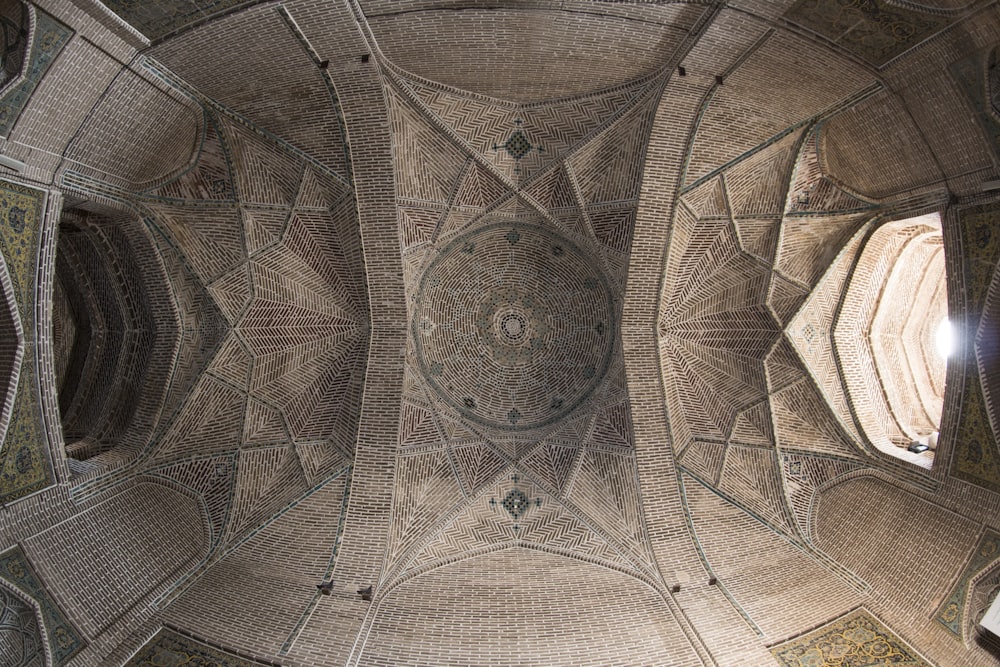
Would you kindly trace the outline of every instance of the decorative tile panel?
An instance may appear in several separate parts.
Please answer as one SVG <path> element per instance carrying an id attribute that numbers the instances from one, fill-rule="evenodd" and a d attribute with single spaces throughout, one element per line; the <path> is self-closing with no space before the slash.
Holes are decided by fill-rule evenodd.
<path id="1" fill-rule="evenodd" d="M 40 631 L 34 610 L 16 595 L 0 586 L 0 650 L 9 663 L 21 667 L 45 667 L 45 656 Z"/>
<path id="2" fill-rule="evenodd" d="M 164 667 L 168 666 L 205 667 L 258 667 L 269 664 L 255 661 L 232 654 L 185 636 L 163 627 L 159 632 L 128 661 L 124 667 Z"/>
<path id="3" fill-rule="evenodd" d="M 34 291 L 37 254 L 44 207 L 44 192 L 24 186 L 0 180 L 0 251 L 4 256 L 14 289 L 16 302 L 26 331 L 30 328 L 33 322 Z"/>
<path id="4" fill-rule="evenodd" d="M 20 547 L 16 546 L 0 555 L 0 577 L 12 584 L 36 602 L 40 608 L 43 622 L 48 635 L 48 640 L 52 657 L 52 664 L 56 667 L 65 665 L 86 646 L 86 642 L 48 593 L 43 583 L 23 551 Z"/>
<path id="5" fill-rule="evenodd" d="M 1000 491 L 1000 451 L 991 427 L 975 357 L 967 360 L 961 411 L 950 475 L 994 491 Z M 973 329 L 982 312 L 988 287 L 1000 255 L 1000 235 L 997 231 L 997 222 L 1000 212 L 996 207 L 986 205 L 960 211 L 959 230 L 962 250 L 967 320 Z"/>
<path id="6" fill-rule="evenodd" d="M 244 6 L 256 4 L 262 0 L 171 0 L 152 2 L 141 0 L 107 0 L 104 4 L 121 18 L 151 40 L 155 41 L 185 28 L 201 22 L 208 16 L 220 14 Z"/>
<path id="7" fill-rule="evenodd" d="M 50 486 L 55 483 L 45 433 L 37 400 L 38 388 L 32 353 L 25 355 L 21 365 L 17 391 L 6 436 L 0 450 L 0 502 L 7 503 Z M 34 350 L 31 345 L 27 350 Z"/>
<path id="8" fill-rule="evenodd" d="M 948 69 L 952 77 L 967 98 L 968 103 L 973 107 L 976 117 L 989 140 L 988 142 L 995 154 L 1000 155 L 1000 113 L 997 98 L 998 91 L 997 80 L 1000 75 L 997 59 L 998 48 L 986 53 L 978 53 L 951 64 Z"/>
<path id="9" fill-rule="evenodd" d="M 951 17 L 892 6 L 884 0 L 800 0 L 784 15 L 788 19 L 820 34 L 876 65 L 882 65 L 946 27 L 952 21 Z"/>
<path id="10" fill-rule="evenodd" d="M 38 393 L 35 365 L 34 325 L 36 274 L 45 195 L 42 191 L 11 183 L 0 181 L 0 248 L 7 266 L 22 327 L 26 337 L 24 353 L 6 437 L 0 448 L 0 502 L 9 502 L 54 484 L 54 475 L 37 399 Z"/>
<path id="11" fill-rule="evenodd" d="M 942 624 L 950 632 L 958 637 L 962 637 L 962 626 L 970 581 L 992 563 L 1000 558 L 1000 533 L 990 530 L 986 530 L 980 539 L 958 581 L 936 615 L 935 620 Z"/>
<path id="12" fill-rule="evenodd" d="M 30 22 L 30 11 L 25 3 L 18 1 L 5 3 L 0 21 L 0 78 L 0 86 L 5 85 L 20 74 L 28 48 L 27 38 L 29 34 Z"/>
<path id="13" fill-rule="evenodd" d="M 34 35 L 30 46 L 24 79 L 5 92 L 0 99 L 0 135 L 6 137 L 34 91 L 52 63 L 74 34 L 69 28 L 40 9 L 34 8 L 35 18 Z"/>
<path id="14" fill-rule="evenodd" d="M 933 667 L 895 634 L 864 609 L 858 609 L 811 632 L 772 648 L 771 652 L 782 667 L 864 667 L 880 665 L 895 665 L 899 667 Z"/>

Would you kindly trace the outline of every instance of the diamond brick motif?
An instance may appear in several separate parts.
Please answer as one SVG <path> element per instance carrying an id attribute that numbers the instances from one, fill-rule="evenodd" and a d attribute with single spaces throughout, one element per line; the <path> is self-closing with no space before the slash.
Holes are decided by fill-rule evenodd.
<path id="1" fill-rule="evenodd" d="M 514 488 L 505 497 L 502 502 L 503 507 L 506 509 L 513 519 L 518 520 L 526 513 L 529 502 L 528 497 L 521 490 Z"/>
<path id="2" fill-rule="evenodd" d="M 532 147 L 523 131 L 517 130 L 511 134 L 511 135 L 503 146 L 511 157 L 518 161 L 531 151 Z"/>

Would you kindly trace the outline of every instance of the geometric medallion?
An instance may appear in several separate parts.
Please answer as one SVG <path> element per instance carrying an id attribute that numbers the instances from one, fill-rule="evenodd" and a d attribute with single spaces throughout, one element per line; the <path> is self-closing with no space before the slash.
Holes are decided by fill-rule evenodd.
<path id="1" fill-rule="evenodd" d="M 598 262 L 570 240 L 547 228 L 521 223 L 493 223 L 457 237 L 442 249 L 421 277 L 410 329 L 421 374 L 435 393 L 463 416 L 481 425 L 512 432 L 538 428 L 560 420 L 581 405 L 603 380 L 615 349 L 617 326 L 616 307 L 609 284 Z"/>
<path id="2" fill-rule="evenodd" d="M 518 520 L 525 514 L 528 508 L 529 500 L 522 490 L 514 488 L 505 497 L 502 502 L 503 507 L 506 509 L 513 519 Z"/>

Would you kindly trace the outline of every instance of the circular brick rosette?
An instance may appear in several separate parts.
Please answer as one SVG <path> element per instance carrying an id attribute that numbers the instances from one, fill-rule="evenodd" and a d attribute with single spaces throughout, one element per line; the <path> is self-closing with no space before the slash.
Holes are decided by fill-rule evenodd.
<path id="1" fill-rule="evenodd" d="M 547 426 L 570 414 L 592 394 L 605 375 L 615 347 L 616 310 L 609 284 L 598 262 L 575 243 L 555 232 L 535 225 L 500 223 L 485 226 L 452 239 L 438 254 L 421 278 L 412 326 L 419 367 L 428 384 L 443 399 L 466 418 L 480 425 L 506 430 L 525 430 Z"/>

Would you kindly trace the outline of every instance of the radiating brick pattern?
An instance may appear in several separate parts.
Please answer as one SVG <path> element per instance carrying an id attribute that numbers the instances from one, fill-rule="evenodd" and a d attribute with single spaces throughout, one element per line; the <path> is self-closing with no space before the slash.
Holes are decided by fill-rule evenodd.
<path id="1" fill-rule="evenodd" d="M 56 446 L 55 485 L 0 508 L 2 543 L 22 543 L 89 643 L 72 664 L 87 667 L 126 663 L 165 625 L 185 636 L 173 658 L 316 667 L 377 664 L 776 664 L 771 651 L 862 606 L 881 624 L 873 649 L 910 646 L 932 664 L 986 666 L 997 661 L 972 626 L 997 584 L 989 564 L 970 580 L 963 641 L 935 620 L 998 514 L 990 390 L 995 258 L 975 245 L 991 214 L 982 182 L 997 178 L 989 109 L 1000 24 L 990 3 L 833 2 L 851 19 L 851 29 L 817 25 L 796 0 L 680 2 L 376 0 L 161 4 L 132 10 L 161 18 L 162 38 L 149 50 L 95 0 L 37 2 L 73 32 L 19 115 L 1 152 L 28 164 L 19 178 L 66 192 L 65 228 L 88 229 L 53 261 L 54 243 L 44 243 L 40 267 L 52 260 L 61 283 L 50 306 L 44 276 L 35 312 L 39 354 L 22 371 Z M 866 274 L 882 278 L 886 303 L 906 292 L 934 244 L 897 263 L 860 261 L 867 233 L 885 221 L 948 206 L 943 232 L 949 285 L 916 292 L 910 311 L 940 312 L 946 286 L 952 312 L 977 333 L 964 374 L 927 359 L 931 317 L 894 319 L 863 286 Z M 887 413 L 919 418 L 902 388 L 912 377 L 921 402 L 946 401 L 939 454 L 955 464 L 925 472 L 867 449 L 853 413 L 884 393 Z M 104 435 L 70 444 L 86 461 L 60 456 L 53 384 L 91 387 L 74 412 Z M 900 38 L 914 41 L 872 67 L 882 19 L 900 16 L 956 28 Z M 870 364 L 833 335 L 838 318 L 872 323 Z M 857 313 L 843 307 L 851 284 L 861 290 Z M 958 230 L 969 249 L 952 254 Z"/>
<path id="2" fill-rule="evenodd" d="M 944 267 L 926 268 L 942 247 L 933 226 L 886 225 L 868 241 L 877 204 L 843 188 L 823 170 L 817 129 L 793 127 L 684 189 L 675 216 L 666 262 L 658 328 L 666 402 L 681 463 L 685 470 L 765 523 L 789 535 L 808 534 L 810 498 L 819 474 L 842 473 L 876 461 L 864 455 L 873 441 L 880 450 L 929 468 L 934 452 L 920 456 L 904 451 L 908 443 L 937 429 L 934 391 L 944 383 L 944 365 L 930 358 L 930 321 L 942 317 Z M 911 237 L 922 250 L 901 257 L 899 251 Z M 823 465 L 808 456 L 836 457 L 838 465 Z M 805 469 L 810 483 L 804 488 L 798 478 Z M 858 334 L 859 322 L 870 335 Z M 885 292 L 893 284 L 899 293 Z"/>
<path id="3" fill-rule="evenodd" d="M 155 473 L 172 478 L 208 497 L 214 548 L 241 537 L 349 463 L 356 431 L 367 348 L 368 316 L 355 202 L 345 176 L 318 167 L 288 145 L 188 90 L 153 63 L 145 72 L 173 95 L 186 101 L 178 115 L 191 106 L 198 110 L 200 135 L 190 167 L 146 187 L 133 183 L 126 194 L 117 183 L 94 181 L 79 173 L 68 177 L 85 190 L 112 194 L 144 213 L 164 266 L 179 319 L 180 344 L 151 451 Z M 114 90 L 120 104 L 128 93 Z"/>
<path id="4" fill-rule="evenodd" d="M 410 311 L 406 396 L 401 413 L 393 526 L 388 555 L 392 577 L 404 577 L 500 545 L 532 545 L 625 568 L 643 577 L 656 577 L 638 511 L 629 403 L 625 398 L 617 334 L 620 291 L 624 286 L 624 259 L 630 249 L 638 163 L 648 126 L 651 83 L 642 80 L 605 93 L 534 106 L 501 103 L 393 74 L 389 83 L 394 141 L 401 159 L 396 164 L 400 243 L 403 249 Z"/>
<path id="5" fill-rule="evenodd" d="M 218 305 L 196 276 L 189 264 L 185 262 L 183 253 L 160 234 L 153 235 L 169 281 L 169 286 L 180 324 L 179 329 L 180 345 L 174 365 L 173 373 L 164 402 L 163 415 L 168 418 L 175 415 L 210 360 L 213 353 L 225 332 L 226 324 Z"/>
<path id="6" fill-rule="evenodd" d="M 499 430 L 522 431 L 554 424 L 576 409 L 601 384 L 615 349 L 617 314 L 611 290 L 605 277 L 591 268 L 593 261 L 568 239 L 535 226 L 497 222 L 452 239 L 427 268 L 413 297 L 420 304 L 413 314 L 413 340 L 420 371 L 434 392 L 469 421 Z M 492 386 L 484 392 L 486 381 Z"/>
<path id="7" fill-rule="evenodd" d="M 684 204 L 679 210 L 666 269 L 667 275 L 658 329 L 665 376 L 685 380 L 683 384 L 673 381 L 667 386 L 677 388 L 676 398 L 678 410 L 677 423 L 686 422 L 684 431 L 711 439 L 724 440 L 728 438 L 739 411 L 763 399 L 766 391 L 760 358 L 773 343 L 778 334 L 778 327 L 766 306 L 768 273 L 752 256 L 742 251 L 736 229 L 728 217 L 698 220 Z M 685 442 L 679 440 L 676 444 L 683 449 Z M 749 319 L 754 326 L 743 328 Z"/>
<path id="8" fill-rule="evenodd" d="M 685 191 L 676 212 L 667 259 L 657 328 L 668 413 L 681 466 L 764 522 L 790 535 L 796 531 L 785 499 L 773 423 L 781 424 L 781 416 L 768 405 L 770 390 L 765 359 L 781 338 L 781 327 L 770 304 L 775 275 L 786 195 L 801 132 L 795 132 L 762 146 L 721 173 Z"/>

